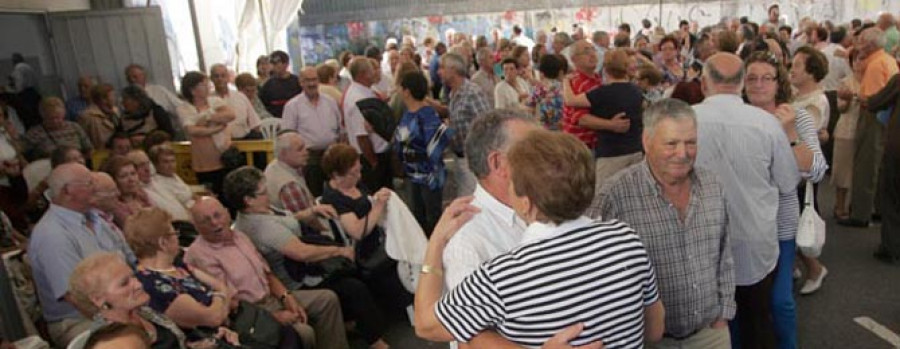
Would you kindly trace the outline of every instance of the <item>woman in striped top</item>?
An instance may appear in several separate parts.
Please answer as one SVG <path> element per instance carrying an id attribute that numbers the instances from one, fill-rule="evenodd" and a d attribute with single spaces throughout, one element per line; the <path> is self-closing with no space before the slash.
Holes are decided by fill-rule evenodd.
<path id="1" fill-rule="evenodd" d="M 789 140 L 802 177 L 813 182 L 820 182 L 827 169 L 827 164 L 821 151 L 817 132 L 812 118 L 806 110 L 793 107 L 788 103 L 791 99 L 791 89 L 788 74 L 782 63 L 770 52 L 761 51 L 751 54 L 745 62 L 745 95 L 750 104 L 767 111 L 780 120 Z M 792 276 L 796 245 L 795 238 L 799 222 L 800 204 L 797 195 L 790 193 L 779 196 L 779 207 L 777 220 L 780 252 L 772 295 L 772 306 L 777 339 L 781 347 L 796 347 L 796 318 Z"/>
<path id="2" fill-rule="evenodd" d="M 508 161 L 511 181 L 509 191 L 512 207 L 529 225 L 519 246 L 487 262 L 442 298 L 441 258 L 444 246 L 460 226 L 478 210 L 466 204 L 472 199 L 459 199 L 446 210 L 430 240 L 416 294 L 415 319 L 417 335 L 430 340 L 470 342 L 483 331 L 493 327 L 506 340 L 528 347 L 539 347 L 561 330 L 573 325 L 583 330 L 570 338 L 570 345 L 584 345 L 601 341 L 606 348 L 641 348 L 645 340 L 655 341 L 661 338 L 663 330 L 663 308 L 658 296 L 655 273 L 640 239 L 627 224 L 617 221 L 594 221 L 582 215 L 594 196 L 595 174 L 591 153 L 580 141 L 568 134 L 537 129 L 515 143 L 501 161 Z"/>

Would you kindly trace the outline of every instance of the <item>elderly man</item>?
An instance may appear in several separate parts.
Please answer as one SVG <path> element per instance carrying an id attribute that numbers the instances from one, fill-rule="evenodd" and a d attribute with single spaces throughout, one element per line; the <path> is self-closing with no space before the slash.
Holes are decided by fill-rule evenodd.
<path id="1" fill-rule="evenodd" d="M 320 231 L 328 230 L 319 220 L 320 217 L 327 218 L 336 218 L 337 214 L 332 206 L 316 204 L 315 197 L 308 188 L 306 178 L 303 174 L 310 158 L 308 148 L 302 136 L 296 132 L 284 132 L 276 139 L 275 150 L 276 160 L 270 163 L 265 170 L 267 192 L 270 204 L 276 208 L 293 213 L 295 217 L 306 225 Z"/>
<path id="2" fill-rule="evenodd" d="M 475 187 L 475 178 L 465 162 L 466 155 L 464 149 L 471 124 L 475 118 L 492 109 L 492 105 L 488 103 L 487 95 L 478 85 L 467 79 L 468 73 L 466 61 L 462 56 L 454 53 L 447 53 L 441 56 L 438 72 L 444 84 L 451 89 L 447 108 L 434 105 L 439 111 L 444 110 L 449 114 L 450 125 L 455 131 L 452 142 L 452 149 L 456 156 L 454 174 L 457 190 L 456 196 L 470 195 Z"/>
<path id="3" fill-rule="evenodd" d="M 727 230 L 727 214 L 725 208 L 724 189 L 711 171 L 693 166 L 697 153 L 697 127 L 695 113 L 686 103 L 675 99 L 662 99 L 644 112 L 643 146 L 646 152 L 645 160 L 620 172 L 607 182 L 597 194 L 588 215 L 605 219 L 618 219 L 629 223 L 641 237 L 656 271 L 662 301 L 666 306 L 664 340 L 650 346 L 659 348 L 727 348 L 730 344 L 726 321 L 731 319 L 735 314 L 733 264 Z"/>
<path id="4" fill-rule="evenodd" d="M 210 78 L 214 87 L 214 95 L 224 100 L 227 104 L 234 111 L 235 117 L 233 121 L 229 122 L 228 127 L 231 132 L 231 138 L 236 140 L 245 139 L 259 139 L 259 132 L 260 118 L 249 99 L 241 93 L 230 90 L 228 85 L 229 79 L 229 73 L 227 67 L 222 64 L 214 64 L 210 69 Z M 255 137 L 250 132 L 256 133 Z"/>
<path id="5" fill-rule="evenodd" d="M 877 28 L 884 31 L 885 41 L 882 45 L 885 52 L 889 54 L 893 54 L 899 43 L 900 45 L 900 32 L 897 28 L 897 22 L 893 15 L 889 12 L 885 12 L 878 16 L 878 19 L 876 23 Z"/>
<path id="6" fill-rule="evenodd" d="M 32 160 L 49 156 L 58 146 L 67 145 L 80 150 L 88 158 L 93 148 L 88 136 L 78 124 L 64 119 L 66 111 L 63 101 L 57 97 L 46 97 L 40 102 L 39 109 L 42 118 L 41 127 L 31 127 L 24 135 L 24 154 L 27 159 Z"/>
<path id="7" fill-rule="evenodd" d="M 490 105 L 494 105 L 494 91 L 497 84 L 501 82 L 501 78 L 495 74 L 493 54 L 489 48 L 485 47 L 476 50 L 476 60 L 480 69 L 472 76 L 471 81 L 480 87 L 489 104 Z"/>
<path id="8" fill-rule="evenodd" d="M 390 143 L 375 132 L 370 131 L 370 126 L 364 118 L 357 103 L 365 99 L 378 98 L 371 87 L 376 80 L 375 74 L 379 74 L 366 57 L 356 57 L 350 61 L 350 70 L 353 81 L 345 92 L 342 107 L 350 145 L 354 147 L 361 156 L 363 171 L 363 180 L 369 190 L 376 191 L 382 187 L 392 188 L 390 170 L 391 163 Z"/>
<path id="9" fill-rule="evenodd" d="M 66 100 L 66 120 L 69 121 L 77 122 L 79 117 L 84 109 L 86 109 L 90 104 L 90 96 L 91 88 L 96 84 L 93 78 L 89 76 L 80 76 L 77 82 L 78 95 Z"/>
<path id="10" fill-rule="evenodd" d="M 77 335 L 91 328 L 91 321 L 82 317 L 81 313 L 73 305 L 71 295 L 67 293 L 69 276 L 79 261 L 96 252 L 106 251 L 121 253 L 128 261 L 135 261 L 134 256 L 122 235 L 114 230 L 92 207 L 98 194 L 93 177 L 90 171 L 82 165 L 75 163 L 61 165 L 54 169 L 48 179 L 49 191 L 52 198 L 50 207 L 34 228 L 29 239 L 28 255 L 44 318 L 48 323 L 48 329 L 52 342 L 58 347 L 66 347 Z"/>
<path id="11" fill-rule="evenodd" d="M 182 123 L 178 118 L 177 107 L 184 103 L 176 94 L 160 85 L 147 82 L 146 68 L 137 64 L 131 64 L 125 68 L 125 75 L 128 83 L 142 88 L 153 101 L 167 111 L 172 119 L 172 124 L 175 128 L 176 134 L 173 136 L 175 140 L 186 140 L 183 128 Z"/>
<path id="12" fill-rule="evenodd" d="M 713 170 L 726 189 L 728 220 L 728 230 L 731 235 L 736 287 L 737 322 L 731 326 L 734 332 L 739 331 L 740 347 L 753 348 L 776 346 L 771 311 L 771 298 L 774 275 L 779 253 L 777 222 L 779 195 L 795 192 L 800 176 L 790 147 L 800 143 L 789 141 L 777 119 L 764 110 L 744 104 L 741 95 L 744 73 L 743 64 L 738 56 L 728 53 L 718 53 L 709 58 L 705 64 L 702 85 L 706 97 L 703 103 L 694 106 L 697 115 L 699 143 L 697 165 Z"/>
<path id="13" fill-rule="evenodd" d="M 568 62 L 570 67 L 574 66 L 574 63 L 572 59 L 571 48 L 572 45 L 575 41 L 567 33 L 563 32 L 557 32 L 553 37 L 551 45 L 554 53 L 562 55 L 566 58 Z"/>
<path id="14" fill-rule="evenodd" d="M 281 124 L 283 130 L 295 130 L 307 142 L 306 149 L 309 154 L 309 158 L 302 170 L 311 193 L 315 196 L 321 196 L 324 183 L 327 179 L 320 165 L 321 158 L 327 148 L 338 141 L 342 131 L 341 124 L 341 110 L 336 100 L 325 94 L 320 93 L 317 69 L 311 65 L 302 69 L 300 73 L 300 82 L 303 88 L 303 92 L 291 99 L 285 106 Z"/>
<path id="15" fill-rule="evenodd" d="M 869 28 L 860 33 L 854 48 L 863 59 L 864 71 L 860 84 L 859 92 L 855 95 L 847 91 L 838 91 L 843 97 L 857 98 L 862 102 L 856 132 L 856 148 L 853 168 L 850 210 L 850 219 L 838 220 L 838 224 L 855 227 L 867 227 L 874 208 L 875 191 L 879 169 L 883 151 L 883 144 L 882 140 L 884 125 L 877 120 L 874 113 L 867 110 L 868 99 L 885 87 L 892 76 L 898 73 L 898 69 L 895 59 L 882 50 L 886 40 L 884 31 L 877 28 Z"/>
<path id="16" fill-rule="evenodd" d="M 301 336 L 305 348 L 348 348 L 340 305 L 336 294 L 327 290 L 288 290 L 272 272 L 269 266 L 246 235 L 231 228 L 231 219 L 226 209 L 216 198 L 205 197 L 198 200 L 191 209 L 192 218 L 200 235 L 191 245 L 185 255 L 185 261 L 190 265 L 200 268 L 220 280 L 224 280 L 228 286 L 236 291 L 235 297 L 240 300 L 255 303 L 268 310 L 283 324 L 291 324 Z"/>
<path id="17" fill-rule="evenodd" d="M 269 56 L 269 61 L 272 65 L 272 69 L 270 77 L 261 87 L 259 91 L 259 96 L 260 100 L 273 117 L 282 118 L 283 109 L 286 103 L 293 97 L 302 92 L 298 77 L 290 72 L 289 57 L 287 53 L 281 50 L 272 52 Z"/>
<path id="18" fill-rule="evenodd" d="M 598 60 L 596 51 L 591 43 L 584 41 L 575 42 L 571 47 L 571 60 L 574 64 L 575 70 L 574 74 L 569 77 L 568 82 L 574 95 L 585 93 L 602 85 L 602 80 L 601 75 L 597 73 Z M 572 134 L 581 140 L 587 145 L 589 149 L 595 149 L 597 141 L 596 132 L 588 128 L 582 127 L 580 121 L 582 117 L 590 113 L 590 108 L 580 108 L 565 106 L 563 112 L 563 131 Z"/>

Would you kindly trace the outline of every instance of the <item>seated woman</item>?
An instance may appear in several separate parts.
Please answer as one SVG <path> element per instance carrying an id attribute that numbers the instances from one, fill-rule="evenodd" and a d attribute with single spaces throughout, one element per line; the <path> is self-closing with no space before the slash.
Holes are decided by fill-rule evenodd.
<path id="1" fill-rule="evenodd" d="M 141 284 L 135 277 L 132 270 L 118 254 L 102 252 L 87 257 L 77 265 L 69 279 L 69 292 L 72 296 L 77 308 L 87 311 L 86 315 L 97 319 L 97 327 L 112 323 L 134 324 L 144 330 L 150 338 L 152 348 L 186 348 L 186 336 L 172 320 L 144 305 L 149 301 L 148 295 L 143 290 Z"/>
<path id="2" fill-rule="evenodd" d="M 166 110 L 155 103 L 146 93 L 143 88 L 133 85 L 123 88 L 121 92 L 122 102 L 122 118 L 121 125 L 123 131 L 131 135 L 136 144 L 140 144 L 143 139 L 135 139 L 135 135 L 140 134 L 146 135 L 155 130 L 161 130 L 172 136 L 175 132 L 174 125 L 172 125 L 172 118 Z"/>
<path id="3" fill-rule="evenodd" d="M 443 250 L 453 233 L 479 210 L 468 204 L 473 198 L 461 198 L 449 206 L 430 239 L 416 294 L 415 327 L 418 336 L 431 340 L 468 342 L 485 330 L 494 329 L 507 340 L 526 346 L 540 346 L 565 327 L 580 323 L 584 330 L 568 343 L 575 346 L 601 341 L 615 347 L 641 347 L 645 340 L 658 341 L 663 335 L 663 308 L 658 295 L 654 269 L 639 237 L 624 223 L 617 221 L 601 222 L 582 216 L 594 197 L 595 177 L 593 156 L 583 143 L 569 134 L 536 129 L 510 147 L 506 157 L 510 170 L 509 198 L 515 213 L 529 225 L 518 247 L 487 262 L 442 298 L 443 280 L 441 275 Z"/>
<path id="4" fill-rule="evenodd" d="M 320 277 L 310 276 L 304 277 L 298 273 L 291 273 L 287 264 L 292 261 L 301 263 L 310 262 L 317 262 L 334 257 L 345 257 L 352 260 L 355 256 L 353 248 L 347 247 L 312 245 L 300 240 L 301 232 L 300 222 L 288 213 L 274 210 L 269 204 L 264 173 L 253 167 L 246 166 L 233 171 L 226 178 L 224 184 L 225 197 L 238 212 L 234 225 L 236 229 L 247 234 L 268 263 L 273 272 L 288 289 L 295 290 L 305 288 L 325 288 L 334 291 L 338 296 L 346 320 L 357 320 L 357 328 L 367 342 L 374 348 L 386 348 L 387 344 L 381 338 L 386 329 L 382 315 L 365 284 L 351 275 L 341 275 L 324 280 Z"/>
<path id="5" fill-rule="evenodd" d="M 94 86 L 91 90 L 91 104 L 83 111 L 78 119 L 78 123 L 87 134 L 95 149 L 105 149 L 109 139 L 117 130 L 120 126 L 120 119 L 119 110 L 117 106 L 115 89 L 112 85 L 104 83 Z"/>
<path id="6" fill-rule="evenodd" d="M 331 204 L 339 215 L 339 224 L 356 246 L 358 263 L 363 266 L 362 273 L 363 279 L 380 301 L 386 301 L 381 305 L 400 312 L 413 301 L 411 295 L 403 288 L 396 271 L 396 265 L 391 259 L 374 266 L 365 262 L 374 259 L 383 250 L 384 231 L 377 224 L 383 216 L 387 202 L 392 194 L 391 190 L 383 188 L 374 194 L 374 199 L 370 200 L 368 190 L 361 181 L 361 166 L 359 155 L 355 149 L 345 144 L 336 144 L 329 147 L 323 156 L 321 164 L 328 181 L 323 189 L 322 204 Z"/>
<path id="7" fill-rule="evenodd" d="M 234 291 L 228 288 L 225 283 L 198 269 L 189 267 L 177 258 L 181 251 L 178 241 L 178 232 L 172 228 L 172 220 L 170 214 L 159 208 L 152 208 L 139 211 L 128 218 L 125 231 L 126 238 L 138 260 L 136 275 L 149 297 L 148 307 L 169 318 L 184 332 L 189 340 L 198 341 L 208 337 L 210 333 L 231 333 L 225 326 L 228 321 Z M 292 329 L 286 326 L 281 333 L 296 335 Z M 294 338 L 283 343 L 295 343 L 300 339 Z"/>
<path id="8" fill-rule="evenodd" d="M 112 323 L 101 327 L 92 332 L 84 345 L 84 349 L 115 349 L 122 348 L 149 349 L 151 344 L 147 335 L 140 327 L 118 323 Z"/>
<path id="9" fill-rule="evenodd" d="M 115 223 L 120 227 L 124 227 L 125 221 L 128 217 L 143 208 L 153 207 L 152 202 L 140 183 L 136 168 L 133 161 L 124 156 L 112 156 L 107 160 L 102 169 L 114 179 L 120 192 L 119 200 L 121 204 L 114 214 Z"/>

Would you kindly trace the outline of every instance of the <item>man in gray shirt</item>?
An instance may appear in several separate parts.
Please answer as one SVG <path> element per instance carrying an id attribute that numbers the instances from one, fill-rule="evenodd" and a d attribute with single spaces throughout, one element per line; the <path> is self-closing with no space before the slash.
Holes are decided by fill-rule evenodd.
<path id="1" fill-rule="evenodd" d="M 643 146 L 646 152 L 645 160 L 621 171 L 607 181 L 598 193 L 586 214 L 596 218 L 621 220 L 629 223 L 641 237 L 656 271 L 661 300 L 665 306 L 665 332 L 660 343 L 644 343 L 651 348 L 721 348 L 730 346 L 727 323 L 735 314 L 733 267 L 727 227 L 728 218 L 723 188 L 710 170 L 693 166 L 697 153 L 697 127 L 695 113 L 687 103 L 674 99 L 664 99 L 657 102 L 644 112 Z"/>
<path id="2" fill-rule="evenodd" d="M 724 187 L 727 199 L 728 224 L 734 261 L 737 309 L 736 322 L 732 323 L 733 332 L 739 331 L 741 348 L 775 347 L 774 327 L 771 317 L 771 288 L 779 252 L 776 220 L 779 194 L 794 193 L 800 177 L 790 144 L 777 119 L 764 110 L 745 104 L 741 98 L 744 74 L 743 63 L 738 56 L 728 53 L 719 53 L 710 57 L 705 64 L 702 85 L 706 98 L 703 103 L 694 106 L 698 123 L 698 151 L 696 165 L 713 170 Z"/>
<path id="3" fill-rule="evenodd" d="M 64 347 L 79 334 L 89 329 L 92 321 L 83 317 L 73 305 L 68 289 L 68 282 L 71 272 L 80 261 L 94 253 L 105 251 L 121 253 L 126 260 L 133 262 L 135 257 L 121 234 L 112 229 L 92 206 L 96 198 L 95 182 L 89 170 L 81 164 L 71 163 L 58 166 L 52 171 L 48 180 L 49 189 L 52 197 L 50 207 L 34 228 L 28 245 L 28 254 L 44 317 L 48 323 L 48 328 L 51 339 L 57 347 Z"/>

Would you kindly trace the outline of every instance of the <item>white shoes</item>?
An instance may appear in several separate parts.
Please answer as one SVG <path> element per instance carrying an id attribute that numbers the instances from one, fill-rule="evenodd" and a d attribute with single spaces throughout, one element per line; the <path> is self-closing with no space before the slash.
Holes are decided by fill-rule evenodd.
<path id="1" fill-rule="evenodd" d="M 821 286 L 824 280 L 828 273 L 827 269 L 822 265 L 822 270 L 818 278 L 814 280 L 808 279 L 805 281 L 803 286 L 800 291 L 800 295 L 807 295 L 816 292 Z"/>

